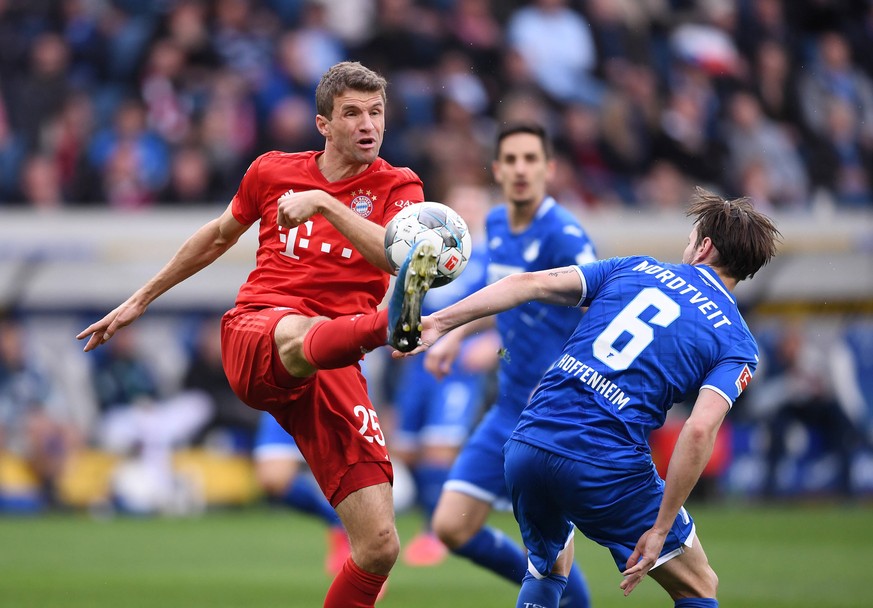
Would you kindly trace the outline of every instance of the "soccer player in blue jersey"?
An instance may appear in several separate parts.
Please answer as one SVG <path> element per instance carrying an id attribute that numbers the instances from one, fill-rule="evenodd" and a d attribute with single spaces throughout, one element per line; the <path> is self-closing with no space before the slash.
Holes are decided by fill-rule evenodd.
<path id="1" fill-rule="evenodd" d="M 506 277 L 426 319 L 418 353 L 453 328 L 485 316 L 525 307 L 532 301 L 589 308 L 522 413 L 505 449 L 505 476 L 528 555 L 528 567 L 516 607 L 557 607 L 573 557 L 573 527 L 609 549 L 623 578 L 619 588 L 628 596 L 647 573 L 668 592 L 677 608 L 715 608 L 718 579 L 697 537 L 693 520 L 683 506 L 709 458 L 721 422 L 752 377 L 758 361 L 758 348 L 731 294 L 738 282 L 752 276 L 775 255 L 779 233 L 772 221 L 754 209 L 748 199 L 727 200 L 698 188 L 687 214 L 695 218 L 681 264 L 664 263 L 650 257 L 633 256 Z M 665 481 L 657 475 L 646 440 L 652 430 L 660 427 L 673 403 L 686 399 L 695 401 L 671 457 Z"/>
<path id="2" fill-rule="evenodd" d="M 565 340 L 579 321 L 581 313 L 576 309 L 537 302 L 531 302 L 496 316 L 496 327 L 502 342 L 503 356 L 498 367 L 496 400 L 461 451 L 444 486 L 432 522 L 434 531 L 453 553 L 464 557 L 517 584 L 521 584 L 526 571 L 527 559 L 522 548 L 486 523 L 492 508 L 509 508 L 509 495 L 505 484 L 503 448 L 540 378 L 558 355 Z M 508 125 L 498 133 L 492 171 L 507 202 L 492 209 L 486 218 L 486 234 L 489 258 L 486 282 L 492 283 L 507 275 L 589 262 L 596 259 L 593 244 L 575 217 L 547 193 L 547 185 L 554 171 L 550 142 L 543 128 L 534 124 Z M 471 324 L 453 332 L 431 350 L 426 364 L 437 374 L 446 374 L 463 337 L 482 329 Z M 590 605 L 587 585 L 578 567 L 573 567 L 563 606 L 585 608 Z"/>

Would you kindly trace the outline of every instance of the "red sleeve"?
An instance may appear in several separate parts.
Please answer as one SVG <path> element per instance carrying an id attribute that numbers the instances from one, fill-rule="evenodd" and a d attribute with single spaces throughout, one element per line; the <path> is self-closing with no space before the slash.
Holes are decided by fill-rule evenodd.
<path id="1" fill-rule="evenodd" d="M 259 156 L 251 164 L 242 178 L 240 185 L 232 201 L 232 212 L 236 220 L 245 225 L 250 225 L 260 219 L 261 214 L 258 205 L 259 197 L 257 196 L 259 181 L 259 166 L 263 156 Z"/>
<path id="2" fill-rule="evenodd" d="M 407 206 L 424 201 L 423 186 L 421 179 L 411 170 L 407 168 L 400 168 L 401 179 L 391 193 L 391 197 L 385 211 L 384 221 L 383 225 L 387 225 L 401 209 Z"/>

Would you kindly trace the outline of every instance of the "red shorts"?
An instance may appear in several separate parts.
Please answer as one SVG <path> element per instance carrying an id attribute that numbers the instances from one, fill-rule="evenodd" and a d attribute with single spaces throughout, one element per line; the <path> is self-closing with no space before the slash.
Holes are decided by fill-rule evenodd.
<path id="1" fill-rule="evenodd" d="M 369 399 L 366 382 L 359 365 L 332 370 L 320 370 L 308 378 L 293 378 L 281 364 L 273 336 L 276 325 L 283 316 L 300 312 L 286 308 L 254 309 L 235 309 L 227 312 L 222 318 L 221 335 L 222 358 L 225 372 L 233 390 L 242 401 L 255 409 L 268 411 L 292 435 L 326 497 L 334 507 L 352 492 L 376 484 L 393 481 L 393 471 L 377 415 Z"/>

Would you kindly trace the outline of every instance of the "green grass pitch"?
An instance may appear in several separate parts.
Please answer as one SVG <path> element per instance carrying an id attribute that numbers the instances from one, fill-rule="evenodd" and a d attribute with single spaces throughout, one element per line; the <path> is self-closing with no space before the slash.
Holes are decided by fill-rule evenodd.
<path id="1" fill-rule="evenodd" d="M 81 515 L 0 518 L 0 608 L 254 608 L 319 607 L 330 580 L 324 572 L 325 531 L 317 521 L 286 511 L 255 508 L 236 512 L 212 513 L 197 519 L 151 519 L 117 518 L 100 521 Z M 873 606 L 873 592 L 868 581 L 873 552 L 873 509 L 869 505 L 753 507 L 727 504 L 722 506 L 689 505 L 705 548 L 721 579 L 720 604 L 731 608 L 849 608 Z M 411 568 L 399 562 L 391 576 L 388 593 L 378 608 L 471 608 L 515 606 L 516 587 L 458 558 L 452 557 L 435 568 Z M 628 599 L 618 589 L 620 577 L 607 552 L 577 534 L 577 558 L 591 585 L 594 608 L 626 607 L 630 608 L 667 607 L 673 604 L 652 580 L 645 581 Z M 419 518 L 406 513 L 397 519 L 402 542 L 408 541 L 416 531 Z M 501 513 L 491 522 L 517 537 L 511 516 Z"/>

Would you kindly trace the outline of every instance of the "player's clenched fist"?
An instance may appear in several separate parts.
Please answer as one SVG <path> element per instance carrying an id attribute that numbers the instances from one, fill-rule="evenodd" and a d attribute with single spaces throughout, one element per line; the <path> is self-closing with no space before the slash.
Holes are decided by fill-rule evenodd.
<path id="1" fill-rule="evenodd" d="M 288 190 L 277 200 L 278 208 L 277 219 L 280 226 L 291 228 L 298 226 L 306 222 L 314 215 L 320 212 L 319 202 L 325 194 L 322 190 L 313 190 L 301 192 L 295 192 L 292 190 Z"/>

